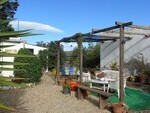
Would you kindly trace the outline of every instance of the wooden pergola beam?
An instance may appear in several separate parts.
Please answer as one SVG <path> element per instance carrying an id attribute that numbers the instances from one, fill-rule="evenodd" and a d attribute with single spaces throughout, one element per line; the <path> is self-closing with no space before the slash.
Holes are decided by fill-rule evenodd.
<path id="1" fill-rule="evenodd" d="M 81 34 L 82 37 L 89 37 L 87 38 L 82 38 L 83 40 L 81 41 L 86 42 L 100 42 L 103 41 L 101 42 L 106 41 L 113 41 L 119 39 L 119 36 L 113 36 L 99 35 L 92 35 L 88 33 L 89 34 Z M 61 40 L 58 41 L 60 42 L 67 42 L 65 43 L 73 42 L 77 42 L 78 35 L 73 35 L 73 37 L 64 38 Z M 126 37 L 124 38 L 128 39 L 131 37 Z M 93 38 L 94 36 L 98 38 Z"/>
<path id="2" fill-rule="evenodd" d="M 122 23 L 122 22 L 117 22 L 116 24 L 119 25 L 127 26 L 131 28 L 136 28 L 136 29 L 150 30 L 150 27 L 140 26 L 139 25 L 133 25 L 132 23 L 131 24 L 130 23 L 127 25 L 125 23 Z M 130 25 L 129 24 L 130 24 Z"/>
<path id="3" fill-rule="evenodd" d="M 150 30 L 150 27 L 141 26 L 135 25 L 129 25 L 130 28 L 133 28 L 146 30 Z"/>
<path id="4" fill-rule="evenodd" d="M 92 34 L 103 32 L 104 32 L 115 29 L 120 28 L 120 25 L 127 26 L 128 26 L 132 24 L 132 22 L 123 23 L 119 22 L 115 22 L 116 25 L 111 27 L 106 28 L 97 30 L 93 29 L 92 30 Z"/>
<path id="5" fill-rule="evenodd" d="M 109 30 L 113 30 L 121 27 L 119 26 L 121 25 L 132 28 L 141 29 L 146 30 L 150 30 L 150 27 L 139 26 L 137 25 L 131 25 L 134 23 L 130 22 L 125 23 L 119 22 L 115 22 L 116 25 L 114 26 L 102 29 L 97 30 L 99 29 L 92 29 L 92 32 L 90 32 L 83 34 L 80 33 L 82 36 L 88 35 L 91 36 L 89 35 L 93 36 L 91 35 L 102 32 L 110 33 L 108 32 L 115 33 L 120 33 L 117 31 L 111 31 Z M 79 33 L 77 33 L 75 35 L 68 37 L 66 37 L 59 41 L 62 42 L 75 42 L 73 41 L 68 41 L 66 40 L 76 39 Z M 124 32 L 125 34 L 138 35 L 146 35 L 143 33 L 136 33 L 128 32 Z M 102 37 L 106 37 L 105 36 L 102 36 Z M 110 36 L 106 36 L 107 37 L 108 37 Z M 113 35 L 112 38 L 114 37 Z"/>
<path id="6" fill-rule="evenodd" d="M 108 41 L 113 41 L 119 39 L 119 38 L 106 39 L 105 38 L 101 39 L 94 39 L 86 38 L 88 39 L 83 39 L 83 42 L 95 42 Z M 73 42 L 77 42 L 77 40 L 69 40 L 64 42 L 67 42 L 65 43 Z"/>
<path id="7" fill-rule="evenodd" d="M 141 36 L 148 34 L 146 33 L 137 33 L 133 32 L 135 33 L 128 31 L 124 31 L 124 34 L 129 35 L 143 35 Z M 110 35 L 114 33 L 119 33 L 119 31 L 113 30 L 115 31 L 110 31 L 104 32 L 109 34 L 110 34 Z"/>
<path id="8" fill-rule="evenodd" d="M 133 24 L 133 22 L 130 22 L 124 23 L 116 21 L 115 24 L 118 26 L 128 26 Z"/>
<path id="9" fill-rule="evenodd" d="M 111 27 L 110 27 L 102 29 L 97 30 L 93 29 L 92 30 L 92 34 L 103 32 L 115 29 L 119 28 L 119 26 L 113 26 Z"/>

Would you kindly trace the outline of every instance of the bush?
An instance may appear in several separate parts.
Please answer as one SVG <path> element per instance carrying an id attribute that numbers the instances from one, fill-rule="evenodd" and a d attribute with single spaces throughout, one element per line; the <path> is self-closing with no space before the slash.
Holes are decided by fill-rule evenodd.
<path id="1" fill-rule="evenodd" d="M 14 61 L 17 62 L 25 63 L 29 63 L 29 65 L 17 65 L 13 67 L 16 69 L 22 69 L 25 71 L 14 71 L 15 78 L 16 77 L 21 77 L 25 78 L 25 82 L 39 82 L 42 75 L 42 66 L 41 62 L 38 57 L 34 56 L 36 57 L 15 57 Z M 20 49 L 18 53 L 18 54 L 25 55 L 34 55 L 27 49 Z"/>

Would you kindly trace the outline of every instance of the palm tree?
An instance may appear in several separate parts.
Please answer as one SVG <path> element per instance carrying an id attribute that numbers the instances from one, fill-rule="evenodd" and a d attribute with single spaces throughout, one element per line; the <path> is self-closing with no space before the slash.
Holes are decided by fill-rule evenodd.
<path id="1" fill-rule="evenodd" d="M 35 35 L 39 35 L 40 34 L 35 34 L 31 33 L 31 30 L 23 30 L 21 31 L 5 32 L 0 32 L 0 43 L 4 41 L 9 39 L 9 37 L 13 38 L 22 37 Z M 21 79 L 23 78 L 8 77 L 4 77 L 0 76 L 0 86 L 11 86 L 20 87 L 20 85 L 16 83 L 12 82 L 12 79 Z M 21 55 L 6 53 L 2 51 L 1 50 L 4 48 L 9 47 L 14 45 L 0 45 L 0 52 L 0 57 L 35 57 L 33 56 L 25 55 Z M 29 65 L 26 63 L 12 62 L 0 61 L 0 71 L 5 70 L 14 70 L 16 69 L 12 68 L 3 67 L 3 65 Z M 15 109 L 9 106 L 7 106 L 1 102 L 0 103 L 0 109 L 15 110 Z M 0 20 L 0 26 L 6 23 L 12 21 L 10 20 Z M 0 3 L 1 4 L 5 3 L 8 0 L 1 0 Z"/>
<path id="2" fill-rule="evenodd" d="M 0 44 L 3 41 L 8 40 L 10 36 L 11 38 L 14 37 L 14 38 L 27 36 L 38 35 L 36 34 L 32 34 L 30 31 L 32 30 L 22 30 L 22 31 L 6 32 L 0 32 Z M 22 78 L 8 77 L 4 77 L 0 76 L 0 86 L 11 86 L 20 87 L 20 85 L 11 81 L 14 79 L 24 79 Z M 4 48 L 9 47 L 14 45 L 0 45 L 0 57 L 33 57 L 35 56 L 24 55 L 20 55 L 8 53 L 6 53 L 2 51 L 1 52 L 2 48 Z M 5 65 L 28 65 L 28 63 L 11 62 L 4 61 L 0 61 L 0 71 L 7 70 L 17 70 L 13 68 L 2 67 Z M 0 102 L 0 109 L 15 110 L 15 109 Z M 0 25 L 5 23 L 6 22 L 10 20 L 1 20 L 0 23 Z"/>

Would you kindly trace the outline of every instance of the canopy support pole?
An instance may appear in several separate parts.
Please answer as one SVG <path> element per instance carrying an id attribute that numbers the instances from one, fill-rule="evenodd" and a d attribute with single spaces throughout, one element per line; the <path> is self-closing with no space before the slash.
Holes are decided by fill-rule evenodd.
<path id="1" fill-rule="evenodd" d="M 60 78 L 60 42 L 56 42 L 57 46 L 57 64 L 56 73 L 55 82 L 59 82 L 58 81 Z"/>

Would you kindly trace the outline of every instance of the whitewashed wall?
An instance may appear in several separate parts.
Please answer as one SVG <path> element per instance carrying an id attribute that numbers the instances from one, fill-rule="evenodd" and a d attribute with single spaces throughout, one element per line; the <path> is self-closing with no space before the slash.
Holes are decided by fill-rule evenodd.
<path id="1" fill-rule="evenodd" d="M 146 62 L 150 62 L 150 37 L 148 38 L 147 38 L 143 35 L 144 36 L 140 35 L 126 35 L 124 36 L 128 36 L 132 38 L 131 40 L 127 41 L 126 40 L 125 47 L 125 62 L 126 62 L 133 57 L 137 57 L 135 56 L 140 55 L 139 53 L 143 54 L 144 58 L 144 59 Z M 114 63 L 115 62 L 119 62 L 119 41 L 114 42 L 112 41 L 107 41 L 109 42 L 101 43 L 101 69 L 108 68 L 110 68 L 110 64 Z M 137 30 L 136 31 L 138 33 L 147 33 L 145 34 L 149 33 L 150 35 L 149 31 Z M 133 31 L 135 32 L 135 30 Z"/>
<path id="2" fill-rule="evenodd" d="M 41 49 L 42 50 L 47 49 L 42 47 L 41 47 L 29 44 L 23 43 L 17 43 L 19 44 L 13 43 L 5 43 L 7 42 L 3 43 L 3 45 L 16 45 L 14 46 L 8 47 L 3 49 L 4 52 L 11 53 L 15 53 L 16 54 L 21 48 L 25 48 L 32 49 L 34 50 L 34 54 L 37 55 Z M 6 61 L 13 62 L 14 61 L 14 57 L 0 57 L 0 61 Z M 13 71 L 2 71 L 1 74 L 3 76 L 14 76 Z M 2 67 L 13 68 L 13 65 L 7 65 L 5 66 Z"/>

